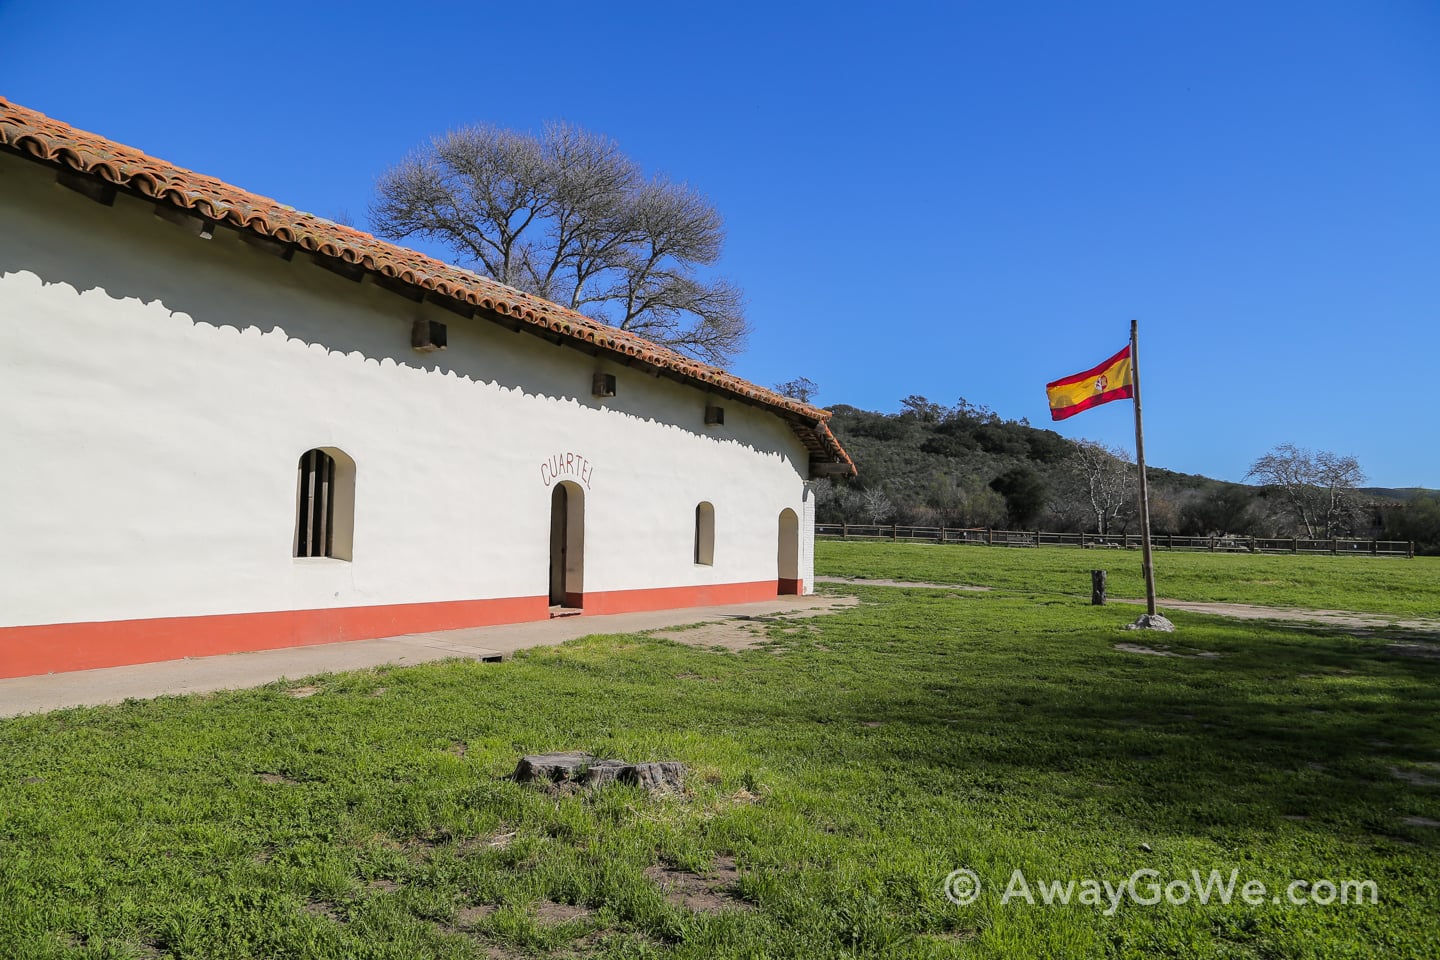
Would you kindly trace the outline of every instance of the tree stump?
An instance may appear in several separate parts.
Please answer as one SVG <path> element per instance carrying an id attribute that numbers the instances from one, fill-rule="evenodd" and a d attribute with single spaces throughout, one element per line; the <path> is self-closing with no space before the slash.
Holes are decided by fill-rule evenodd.
<path id="1" fill-rule="evenodd" d="M 565 752 L 549 754 L 523 756 L 511 778 L 522 783 L 572 784 L 588 789 L 599 788 L 615 782 L 638 786 L 652 793 L 677 792 L 683 790 L 684 764 L 677 761 L 667 761 L 632 763 L 616 759 L 599 760 L 592 755 L 582 752 Z"/>
<path id="2" fill-rule="evenodd" d="M 619 778 L 622 783 L 640 786 L 650 792 L 680 792 L 683 788 L 684 764 L 676 761 L 662 761 L 639 763 L 625 767 L 619 774 Z"/>
<path id="3" fill-rule="evenodd" d="M 566 752 L 523 756 L 519 762 L 512 778 L 519 782 L 545 781 L 554 783 L 577 780 L 581 774 L 596 762 L 596 758 L 588 753 L 578 752 Z"/>

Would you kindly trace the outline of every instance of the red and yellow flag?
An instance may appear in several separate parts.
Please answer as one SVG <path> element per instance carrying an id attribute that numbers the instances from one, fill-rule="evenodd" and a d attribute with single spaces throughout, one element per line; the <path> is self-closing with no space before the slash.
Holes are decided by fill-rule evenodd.
<path id="1" fill-rule="evenodd" d="M 1115 400 L 1133 398 L 1133 374 L 1130 348 L 1128 344 L 1123 350 L 1090 370 L 1051 382 L 1045 386 L 1053 421 L 1062 420 L 1095 406 Z"/>

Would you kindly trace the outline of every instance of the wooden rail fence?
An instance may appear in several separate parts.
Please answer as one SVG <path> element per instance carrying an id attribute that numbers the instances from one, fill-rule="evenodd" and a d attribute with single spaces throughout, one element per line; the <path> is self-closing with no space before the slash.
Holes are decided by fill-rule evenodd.
<path id="1" fill-rule="evenodd" d="M 1004 530 L 989 528 L 930 527 L 894 524 L 815 524 L 815 536 L 844 539 L 912 541 L 1011 547 L 1066 546 L 1087 549 L 1138 549 L 1141 545 L 1140 535 L 1102 535 L 1090 533 L 1056 533 L 1034 530 Z M 1414 542 L 1333 538 L 1326 539 L 1152 535 L 1152 549 L 1221 553 L 1275 553 L 1386 556 L 1414 558 Z"/>

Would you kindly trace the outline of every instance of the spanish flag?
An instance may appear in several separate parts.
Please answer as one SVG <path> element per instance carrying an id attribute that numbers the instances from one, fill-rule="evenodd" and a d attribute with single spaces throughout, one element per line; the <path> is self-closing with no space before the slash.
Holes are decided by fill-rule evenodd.
<path id="1" fill-rule="evenodd" d="M 1131 350 L 1128 345 L 1121 351 L 1092 369 L 1048 383 L 1046 389 L 1053 421 L 1062 420 L 1095 406 L 1115 400 L 1132 398 L 1134 394 Z"/>

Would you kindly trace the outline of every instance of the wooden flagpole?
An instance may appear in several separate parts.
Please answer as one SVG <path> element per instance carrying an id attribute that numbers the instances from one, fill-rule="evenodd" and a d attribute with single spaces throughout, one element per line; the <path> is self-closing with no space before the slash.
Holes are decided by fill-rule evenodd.
<path id="1" fill-rule="evenodd" d="M 1141 402 L 1140 367 L 1138 360 L 1138 321 L 1131 319 L 1130 355 L 1135 419 L 1136 449 L 1139 478 L 1139 514 L 1142 542 L 1142 562 L 1146 593 L 1147 614 L 1153 617 L 1157 614 L 1151 542 L 1148 489 L 1144 451 Z"/>

